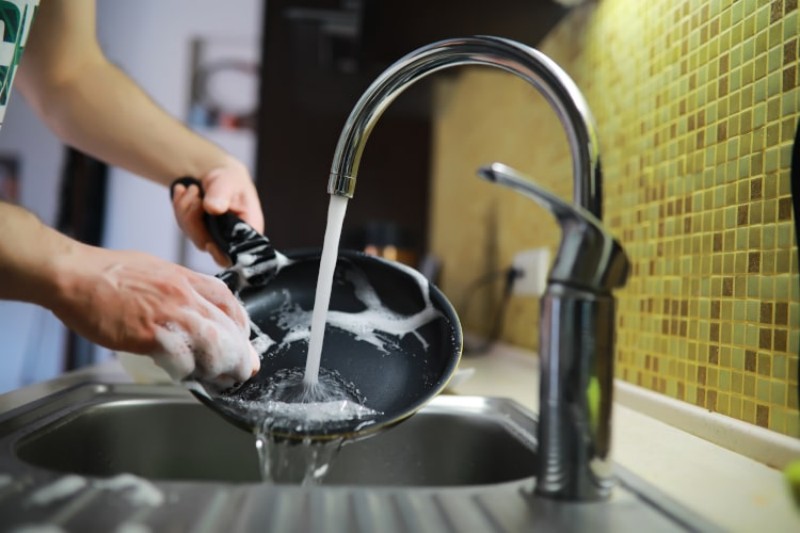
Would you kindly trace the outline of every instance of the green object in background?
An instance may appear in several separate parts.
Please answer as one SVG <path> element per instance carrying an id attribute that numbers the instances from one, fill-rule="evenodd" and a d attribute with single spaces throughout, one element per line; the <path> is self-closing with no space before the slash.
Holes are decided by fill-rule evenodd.
<path id="1" fill-rule="evenodd" d="M 788 483 L 790 491 L 794 499 L 795 505 L 800 506 L 800 459 L 795 460 L 785 467 L 784 471 L 784 476 Z"/>
<path id="2" fill-rule="evenodd" d="M 600 410 L 600 405 L 601 393 L 599 380 L 596 376 L 592 376 L 588 384 L 587 391 L 587 400 L 591 426 L 592 430 L 596 432 L 598 427 Z"/>

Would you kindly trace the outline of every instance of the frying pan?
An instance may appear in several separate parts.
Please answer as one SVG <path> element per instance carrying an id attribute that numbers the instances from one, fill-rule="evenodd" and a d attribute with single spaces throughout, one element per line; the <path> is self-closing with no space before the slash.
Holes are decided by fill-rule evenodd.
<path id="1" fill-rule="evenodd" d="M 409 317 L 433 306 L 432 318 L 409 334 L 393 335 L 377 330 L 371 339 L 385 342 L 372 343 L 358 329 L 349 331 L 327 324 L 320 367 L 325 371 L 337 373 L 341 380 L 355 386 L 362 406 L 377 412 L 366 419 L 332 420 L 304 427 L 275 421 L 269 432 L 276 438 L 324 440 L 342 437 L 350 439 L 360 438 L 389 427 L 409 417 L 445 388 L 460 359 L 463 342 L 460 322 L 451 304 L 438 288 L 428 283 L 423 276 L 405 265 L 351 250 L 339 250 L 329 310 L 356 315 L 368 307 L 363 298 L 364 287 L 368 288 L 386 310 L 397 316 Z M 257 397 L 274 381 L 277 372 L 304 368 L 308 341 L 287 342 L 292 334 L 286 323 L 287 309 L 297 316 L 308 315 L 313 310 L 321 250 L 297 250 L 284 254 L 278 253 L 268 239 L 230 212 L 219 216 L 205 215 L 204 220 L 214 241 L 230 258 L 234 266 L 217 274 L 241 300 L 252 321 L 251 342 L 257 346 L 261 332 L 274 342 L 263 355 L 259 373 L 238 388 L 212 396 L 199 387 L 189 387 L 197 398 L 229 421 L 248 431 L 262 430 L 263 414 L 239 407 L 239 401 Z M 202 191 L 199 182 L 192 178 L 181 178 L 171 185 L 196 185 Z M 369 324 L 360 323 L 359 328 L 370 328 Z"/>

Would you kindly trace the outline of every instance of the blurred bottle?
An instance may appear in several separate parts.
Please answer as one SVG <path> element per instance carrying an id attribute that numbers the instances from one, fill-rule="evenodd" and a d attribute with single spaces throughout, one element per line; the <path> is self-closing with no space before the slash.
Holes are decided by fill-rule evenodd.
<path id="1" fill-rule="evenodd" d="M 371 221 L 350 234 L 347 240 L 348 247 L 358 249 L 368 254 L 399 262 L 417 269 L 419 261 L 419 254 L 415 240 L 410 231 L 401 227 L 396 223 L 391 221 Z"/>

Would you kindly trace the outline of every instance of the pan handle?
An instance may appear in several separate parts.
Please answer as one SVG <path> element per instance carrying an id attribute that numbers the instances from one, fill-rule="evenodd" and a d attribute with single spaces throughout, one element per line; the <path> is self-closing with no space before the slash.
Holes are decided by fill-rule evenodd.
<path id="1" fill-rule="evenodd" d="M 230 211 L 220 215 L 214 215 L 204 212 L 203 217 L 204 222 L 213 240 L 230 259 L 235 266 L 253 267 L 264 264 L 264 268 L 250 268 L 249 272 L 257 273 L 246 281 L 252 285 L 257 285 L 267 281 L 275 272 L 265 264 L 276 259 L 277 253 L 268 238 L 258 232 L 251 226 L 236 215 Z M 170 187 L 170 198 L 174 196 L 174 188 L 178 185 L 188 187 L 193 185 L 197 187 L 202 199 L 204 191 L 200 181 L 192 177 L 183 177 L 173 181 Z M 222 278 L 230 286 L 229 279 Z"/>

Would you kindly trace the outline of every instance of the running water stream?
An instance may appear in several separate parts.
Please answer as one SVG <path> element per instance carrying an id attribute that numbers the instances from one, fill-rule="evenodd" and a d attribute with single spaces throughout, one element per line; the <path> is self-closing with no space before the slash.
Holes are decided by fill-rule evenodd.
<path id="1" fill-rule="evenodd" d="M 327 315 L 329 306 L 341 232 L 349 198 L 333 194 L 330 199 L 327 222 L 321 259 L 311 324 L 311 330 L 304 377 L 304 384 L 308 387 L 312 387 L 317 384 Z"/>
<path id="2" fill-rule="evenodd" d="M 331 195 L 311 322 L 309 344 L 302 381 L 298 372 L 288 372 L 274 381 L 276 391 L 269 395 L 286 403 L 277 412 L 298 422 L 297 430 L 308 430 L 309 426 L 343 418 L 357 418 L 377 414 L 372 410 L 364 407 L 353 385 L 344 382 L 335 375 L 324 373 L 321 381 L 320 368 L 322 349 L 342 228 L 348 202 L 348 197 Z M 265 419 L 260 431 L 256 433 L 256 444 L 262 468 L 262 477 L 265 481 L 315 484 L 320 482 L 343 443 L 343 438 L 338 438 L 325 442 L 315 442 L 305 438 L 300 446 L 274 438 L 269 431 L 274 413 Z"/>

